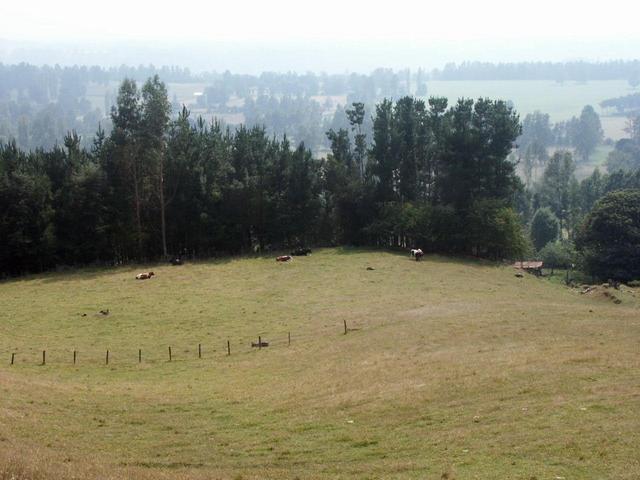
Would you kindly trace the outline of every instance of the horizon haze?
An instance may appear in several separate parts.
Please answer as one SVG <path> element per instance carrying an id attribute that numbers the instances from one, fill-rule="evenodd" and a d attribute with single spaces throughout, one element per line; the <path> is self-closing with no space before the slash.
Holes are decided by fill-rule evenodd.
<path id="1" fill-rule="evenodd" d="M 574 1 L 561 3 L 543 0 L 525 12 L 519 12 L 504 0 L 490 0 L 481 4 L 452 2 L 430 5 L 407 2 L 396 3 L 393 9 L 383 8 L 381 2 L 368 3 L 366 9 L 359 3 L 347 3 L 330 0 L 317 8 L 302 8 L 292 0 L 278 0 L 274 2 L 213 5 L 198 1 L 182 9 L 162 9 L 147 1 L 136 2 L 112 1 L 108 7 L 88 7 L 76 0 L 64 0 L 55 4 L 39 0 L 25 3 L 10 2 L 0 6 L 0 63 L 13 63 L 118 66 L 122 64 L 176 65 L 197 71 L 230 71 L 255 75 L 263 71 L 367 72 L 379 67 L 439 69 L 449 62 L 478 61 L 495 62 L 548 61 L 558 62 L 578 60 L 595 61 L 636 58 L 640 48 L 640 38 L 635 21 L 637 8 L 619 0 L 608 1 L 606 11 L 597 5 L 585 5 Z"/>

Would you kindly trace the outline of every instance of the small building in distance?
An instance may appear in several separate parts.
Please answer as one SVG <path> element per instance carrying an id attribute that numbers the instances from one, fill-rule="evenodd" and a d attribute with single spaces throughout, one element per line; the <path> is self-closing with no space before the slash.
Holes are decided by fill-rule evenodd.
<path id="1" fill-rule="evenodd" d="M 521 261 L 514 263 L 514 268 L 526 271 L 527 272 L 532 273 L 537 276 L 542 275 L 543 261 Z"/>

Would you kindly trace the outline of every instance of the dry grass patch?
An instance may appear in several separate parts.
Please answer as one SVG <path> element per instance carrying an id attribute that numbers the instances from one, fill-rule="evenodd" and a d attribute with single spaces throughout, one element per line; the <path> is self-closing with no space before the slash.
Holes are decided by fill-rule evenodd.
<path id="1" fill-rule="evenodd" d="M 83 463 L 93 458 L 116 478 L 127 478 L 129 468 L 139 477 L 164 475 L 199 478 L 439 478 L 446 473 L 451 478 L 637 478 L 640 474 L 637 452 L 640 436 L 639 318 L 637 298 L 628 294 L 619 305 L 589 297 L 533 277 L 515 278 L 512 269 L 486 263 L 431 257 L 420 263 L 392 253 L 333 248 L 280 265 L 271 258 L 236 259 L 174 267 L 153 267 L 158 276 L 144 283 L 133 280 L 134 269 L 89 271 L 29 278 L 0 284 L 0 357 L 8 360 L 0 369 L 0 428 L 5 452 L 37 469 L 41 462 L 49 472 L 69 454 L 79 476 L 101 476 Z M 46 450 L 53 460 L 48 464 L 21 452 L 24 445 Z M 271 344 L 259 351 L 249 346 L 260 335 Z M 39 351 L 48 350 L 47 366 L 39 366 Z M 104 365 L 104 349 L 110 348 L 113 356 L 109 366 Z M 18 352 L 18 363 L 8 366 L 9 352 Z M 70 352 L 79 350 L 79 364 L 72 366 Z M 176 356 L 168 363 L 166 349 L 170 344 Z M 355 330 L 342 335 L 343 319 Z M 137 364 L 138 347 L 144 350 L 143 364 Z M 232 342 L 232 356 L 226 356 L 226 339 Z M 203 359 L 197 359 L 197 343 L 203 345 Z M 110 308 L 109 316 L 94 315 L 102 308 Z"/>

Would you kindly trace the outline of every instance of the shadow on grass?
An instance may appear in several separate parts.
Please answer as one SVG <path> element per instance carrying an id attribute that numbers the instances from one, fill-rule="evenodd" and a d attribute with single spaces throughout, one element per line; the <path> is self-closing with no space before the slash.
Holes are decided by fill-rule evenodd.
<path id="1" fill-rule="evenodd" d="M 250 259 L 274 260 L 277 255 L 289 254 L 288 250 L 276 250 L 278 251 L 261 252 L 219 256 L 192 260 L 186 260 L 183 266 L 173 266 L 167 262 L 155 262 L 135 263 L 113 266 L 99 266 L 65 267 L 45 272 L 0 280 L 0 286 L 4 283 L 31 282 L 55 283 L 73 280 L 93 280 L 116 274 L 131 274 L 132 278 L 138 273 L 166 267 L 179 269 L 186 265 L 224 265 L 234 261 Z M 337 255 L 349 256 L 375 253 L 390 255 L 409 260 L 411 259 L 408 249 L 383 247 L 340 246 L 338 247 L 330 247 L 314 248 L 312 253 L 332 252 Z M 468 267 L 501 267 L 509 264 L 470 256 L 461 256 L 431 253 L 427 253 L 422 261 L 441 263 L 456 264 Z"/>
<path id="2" fill-rule="evenodd" d="M 429 253 L 428 251 L 421 261 L 428 261 L 436 263 L 441 263 L 456 264 L 466 266 L 489 267 L 501 267 L 511 265 L 511 262 L 499 262 L 477 257 L 460 255 L 436 253 Z M 347 246 L 333 247 L 333 249 L 337 255 L 352 255 L 372 253 L 383 253 L 399 257 L 411 259 L 410 253 L 409 249 L 385 247 L 369 247 Z"/>

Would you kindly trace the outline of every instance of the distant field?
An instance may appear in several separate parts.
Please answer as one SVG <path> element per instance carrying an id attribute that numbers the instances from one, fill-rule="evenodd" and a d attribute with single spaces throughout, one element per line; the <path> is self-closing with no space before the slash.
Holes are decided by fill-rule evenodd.
<path id="1" fill-rule="evenodd" d="M 512 267 L 434 256 L 417 263 L 404 254 L 350 249 L 328 249 L 279 265 L 271 257 L 214 261 L 176 267 L 150 266 L 41 275 L 0 283 L 0 473 L 0 479 L 135 478 L 312 479 L 316 478 L 481 479 L 636 479 L 640 477 L 640 355 L 640 291 L 618 292 L 619 306 L 603 296 L 588 297 L 544 279 L 515 277 Z M 134 281 L 135 272 L 152 268 L 158 275 L 149 281 Z M 249 346 L 259 335 L 271 345 L 259 351 Z M 47 365 L 39 366 L 42 349 L 47 349 Z M 72 350 L 78 350 L 78 365 L 72 365 Z M 203 359 L 197 359 L 197 344 L 202 343 Z M 16 353 L 16 365 L 9 366 L 10 353 Z M 110 364 L 105 366 L 105 349 L 110 349 Z M 173 362 L 168 361 L 168 346 L 172 347 Z M 343 335 L 344 320 L 352 331 Z M 138 349 L 142 349 L 143 361 L 138 365 Z"/>
<path id="2" fill-rule="evenodd" d="M 468 97 L 472 98 L 487 97 L 512 101 L 516 109 L 522 117 L 537 110 L 549 114 L 553 122 L 566 120 L 574 116 L 578 116 L 585 105 L 591 105 L 600 113 L 599 103 L 605 99 L 628 94 L 632 92 L 627 81 L 591 81 L 583 84 L 574 82 L 559 83 L 551 81 L 429 81 L 428 86 L 428 96 L 444 96 L 453 101 L 461 97 Z M 606 136 L 616 139 L 622 138 L 625 119 L 620 117 L 601 117 Z"/>
<path id="3" fill-rule="evenodd" d="M 188 106 L 195 104 L 196 98 L 194 95 L 197 92 L 203 92 L 207 85 L 202 83 L 186 83 L 182 84 L 176 83 L 168 83 L 167 88 L 170 102 L 175 99 L 181 104 L 185 104 Z M 105 94 L 109 93 L 115 103 L 120 82 L 110 82 L 106 85 L 94 83 L 88 84 L 86 97 L 94 109 L 99 108 L 104 114 L 105 108 Z M 140 83 L 139 87 L 143 86 Z"/>
<path id="4" fill-rule="evenodd" d="M 553 81 L 429 81 L 428 86 L 428 94 L 456 99 L 462 96 L 474 98 L 483 97 L 497 98 L 513 101 L 516 108 L 522 115 L 538 110 L 550 114 L 552 121 L 566 120 L 579 113 L 584 106 L 589 104 L 599 110 L 598 103 L 605 99 L 630 93 L 631 89 L 626 81 L 591 81 L 586 83 L 566 82 L 561 84 Z"/>

